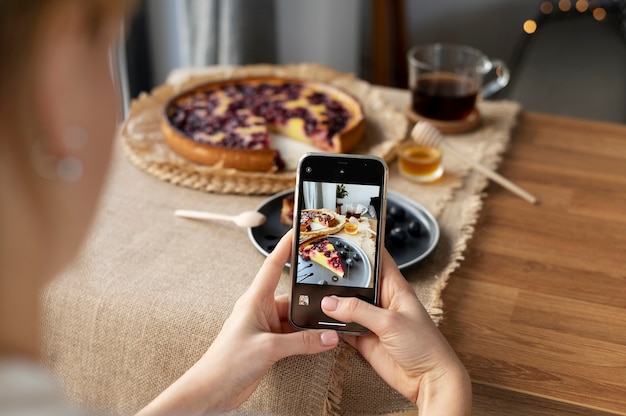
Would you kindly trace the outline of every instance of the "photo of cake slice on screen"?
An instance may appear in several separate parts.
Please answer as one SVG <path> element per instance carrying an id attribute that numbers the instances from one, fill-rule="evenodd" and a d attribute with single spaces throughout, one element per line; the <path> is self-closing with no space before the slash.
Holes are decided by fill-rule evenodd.
<path id="1" fill-rule="evenodd" d="M 316 182 L 305 182 L 303 188 L 301 210 L 298 217 L 299 236 L 298 255 L 298 283 L 359 287 L 368 288 L 373 287 L 373 275 L 375 252 L 375 232 L 377 224 L 376 209 L 366 205 L 378 195 L 378 187 L 365 185 Z M 293 223 L 293 196 L 289 195 L 284 198 L 281 219 L 283 223 Z"/>

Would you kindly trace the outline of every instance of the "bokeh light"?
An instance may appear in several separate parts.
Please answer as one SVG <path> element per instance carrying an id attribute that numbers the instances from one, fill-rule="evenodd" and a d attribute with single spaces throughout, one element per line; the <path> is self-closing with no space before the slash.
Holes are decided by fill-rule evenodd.
<path id="1" fill-rule="evenodd" d="M 598 7 L 593 10 L 592 14 L 595 20 L 596 19 L 598 21 L 604 20 L 606 16 L 606 10 L 600 7 Z"/>
<path id="2" fill-rule="evenodd" d="M 578 0 L 575 5 L 576 10 L 581 13 L 586 12 L 589 8 L 589 4 L 587 0 Z"/>
<path id="3" fill-rule="evenodd" d="M 563 12 L 566 12 L 570 10 L 572 6 L 570 0 L 559 0 L 558 5 L 559 9 Z"/>
<path id="4" fill-rule="evenodd" d="M 553 5 L 552 3 L 548 1 L 545 1 L 540 4 L 540 11 L 545 14 L 549 14 L 552 13 L 553 9 Z"/>
<path id="5" fill-rule="evenodd" d="M 537 27 L 537 23 L 533 20 L 526 20 L 523 25 L 523 30 L 528 34 L 532 34 L 536 31 Z"/>

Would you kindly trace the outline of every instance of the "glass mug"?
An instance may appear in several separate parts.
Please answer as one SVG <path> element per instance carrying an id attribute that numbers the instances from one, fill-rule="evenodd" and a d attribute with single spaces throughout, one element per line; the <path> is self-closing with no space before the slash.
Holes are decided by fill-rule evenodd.
<path id="1" fill-rule="evenodd" d="M 504 88 L 508 84 L 510 77 L 509 69 L 503 61 L 498 59 L 490 59 L 477 49 L 462 45 L 436 43 L 436 44 L 414 46 L 408 53 L 409 77 L 409 85 L 412 95 L 411 109 L 417 114 L 427 118 L 446 121 L 457 120 L 462 120 L 469 117 L 474 111 L 479 94 L 485 98 Z M 495 71 L 495 78 L 483 85 L 484 76 Z"/>
<path id="2" fill-rule="evenodd" d="M 358 220 L 360 220 L 362 214 L 363 214 L 367 211 L 367 207 L 361 204 L 348 204 L 345 206 L 346 212 L 346 219 L 349 219 L 353 217 L 357 219 Z"/>

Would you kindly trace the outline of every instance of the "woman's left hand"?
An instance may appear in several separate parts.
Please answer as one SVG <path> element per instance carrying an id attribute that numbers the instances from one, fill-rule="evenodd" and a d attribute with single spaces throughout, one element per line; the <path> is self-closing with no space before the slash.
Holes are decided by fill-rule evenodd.
<path id="1" fill-rule="evenodd" d="M 233 311 L 215 340 L 201 359 L 173 384 L 138 414 L 143 415 L 172 414 L 208 414 L 224 412 L 235 408 L 245 401 L 256 388 L 271 366 L 281 359 L 292 355 L 320 353 L 334 348 L 340 339 L 334 330 L 317 330 L 295 331 L 288 321 L 289 297 L 285 295 L 275 298 L 274 294 L 285 265 L 291 254 L 292 234 L 291 230 L 281 240 L 262 265 L 250 287 L 237 301 Z"/>

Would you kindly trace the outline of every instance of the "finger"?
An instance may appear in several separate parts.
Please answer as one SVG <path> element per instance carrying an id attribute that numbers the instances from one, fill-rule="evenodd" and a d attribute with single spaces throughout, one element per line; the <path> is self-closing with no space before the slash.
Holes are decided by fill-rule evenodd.
<path id="1" fill-rule="evenodd" d="M 401 282 L 408 285 L 408 283 L 404 278 L 395 261 L 387 249 L 383 247 L 381 268 L 381 272 L 383 276 L 392 278 L 390 279 L 396 282 Z"/>
<path id="2" fill-rule="evenodd" d="M 251 285 L 251 290 L 258 291 L 261 296 L 269 295 L 273 295 L 287 261 L 289 260 L 291 254 L 292 232 L 290 229 L 280 240 L 273 251 L 268 255 Z"/>
<path id="3" fill-rule="evenodd" d="M 281 320 L 280 323 L 280 332 L 284 334 L 292 333 L 298 331 L 291 323 L 289 320 Z"/>
<path id="4" fill-rule="evenodd" d="M 381 331 L 385 328 L 385 318 L 389 312 L 386 310 L 375 306 L 369 303 L 354 297 L 346 298 L 335 296 L 327 296 L 322 299 L 321 304 L 322 310 L 326 315 L 343 322 L 349 323 L 354 322 L 366 327 L 371 331 L 379 335 Z"/>
<path id="5" fill-rule="evenodd" d="M 290 333 L 296 331 L 295 327 L 291 323 L 288 318 L 289 314 L 290 302 L 289 295 L 285 294 L 276 297 L 275 299 L 276 307 L 281 327 L 280 330 L 281 333 Z"/>
<path id="6" fill-rule="evenodd" d="M 415 295 L 415 292 L 398 268 L 395 261 L 386 248 L 383 247 L 381 269 L 381 277 L 382 275 L 381 285 L 380 306 L 386 309 L 390 306 L 392 300 L 398 291 L 407 291 Z"/>
<path id="7" fill-rule="evenodd" d="M 384 246 L 381 253 L 382 259 L 382 271 L 385 273 L 392 273 L 390 274 L 400 273 L 395 261 L 391 255 Z"/>
<path id="8" fill-rule="evenodd" d="M 272 334 L 269 336 L 276 337 L 272 339 L 271 349 L 276 361 L 289 356 L 307 354 L 315 354 L 329 350 L 337 346 L 339 341 L 339 336 L 337 332 L 333 330 L 326 330 L 322 331 L 316 330 L 307 330 L 284 334 Z"/>
<path id="9" fill-rule="evenodd" d="M 287 319 L 289 311 L 290 304 L 289 295 L 283 294 L 275 297 L 275 302 L 278 315 L 281 321 Z"/>

